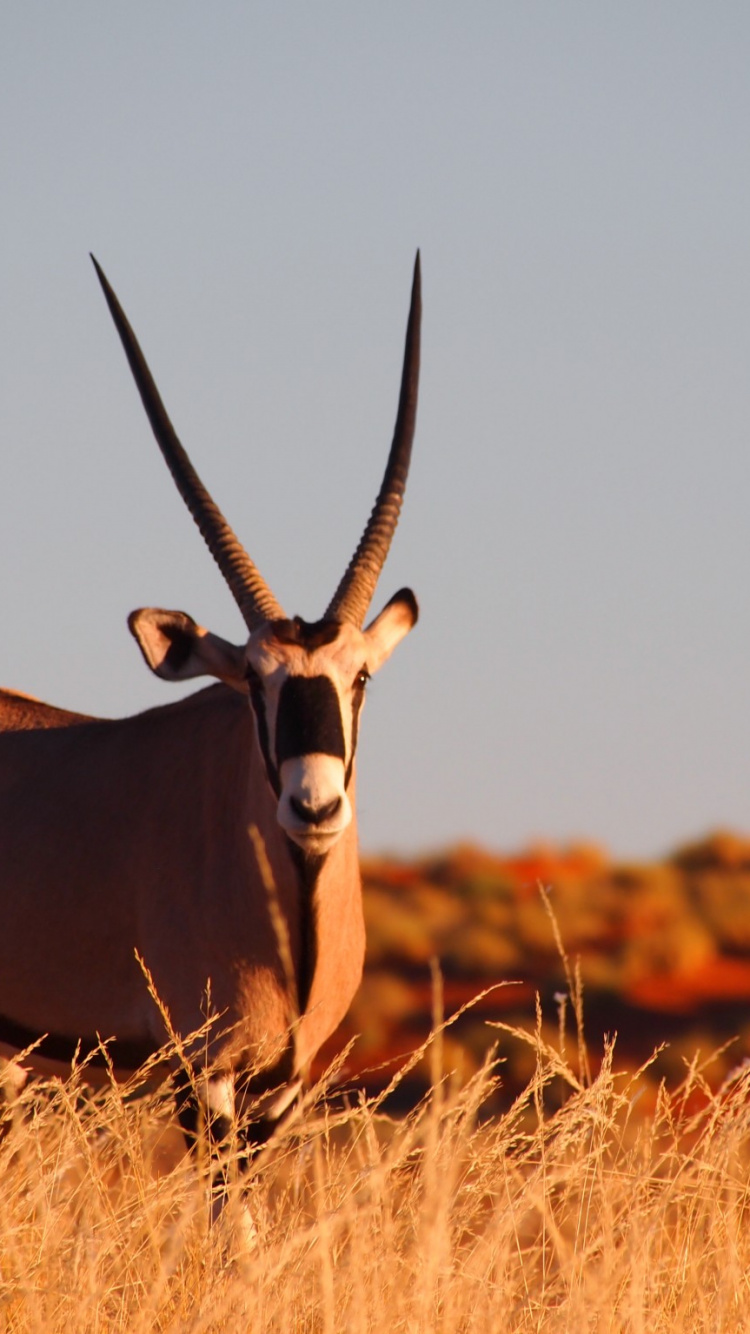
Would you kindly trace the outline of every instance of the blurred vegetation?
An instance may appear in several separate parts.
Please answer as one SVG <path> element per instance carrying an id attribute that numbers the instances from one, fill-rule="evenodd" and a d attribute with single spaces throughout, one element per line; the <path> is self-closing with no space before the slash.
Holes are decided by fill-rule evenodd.
<path id="1" fill-rule="evenodd" d="M 587 1038 L 595 1063 L 603 1053 L 605 1035 L 617 1034 L 618 1060 L 637 1068 L 659 1044 L 667 1044 L 650 1071 L 654 1082 L 678 1083 L 698 1050 L 712 1088 L 750 1054 L 750 839 L 720 831 L 655 863 L 614 864 L 595 846 L 576 846 L 561 851 L 541 845 L 517 856 L 498 856 L 469 845 L 411 862 L 371 858 L 362 865 L 368 946 L 365 979 L 345 1024 L 322 1055 L 323 1062 L 355 1035 L 360 1035 L 346 1063 L 351 1082 L 375 1093 L 387 1084 L 395 1060 L 424 1042 L 433 1018 L 432 960 L 437 960 L 442 977 L 442 1004 L 446 1018 L 486 991 L 446 1033 L 446 1049 L 466 1079 L 478 1070 L 499 1036 L 492 1023 L 534 1024 L 538 997 L 546 1035 L 558 1034 L 567 991 L 565 953 L 569 972 L 579 968 L 585 995 Z M 529 1078 L 529 1058 L 504 1049 L 500 1036 L 501 1082 L 496 1111 L 507 1105 Z M 398 1090 L 404 1108 L 415 1103 L 429 1084 L 429 1071 L 418 1066 Z"/>

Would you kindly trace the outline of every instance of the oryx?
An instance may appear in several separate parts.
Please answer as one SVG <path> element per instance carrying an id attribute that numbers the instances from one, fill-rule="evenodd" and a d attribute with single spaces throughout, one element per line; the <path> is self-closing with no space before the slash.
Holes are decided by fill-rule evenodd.
<path id="1" fill-rule="evenodd" d="M 416 419 L 421 303 L 417 254 L 395 431 L 381 489 L 359 545 L 323 616 L 315 622 L 287 617 L 195 471 L 171 424 L 132 329 L 96 260 L 96 270 L 153 431 L 171 473 L 242 613 L 249 637 L 238 647 L 200 627 L 184 612 L 148 608 L 132 612 L 128 624 L 150 669 L 169 682 L 207 675 L 218 681 L 186 699 L 113 722 L 72 714 L 12 692 L 0 692 L 0 1055 L 11 1056 L 45 1034 L 30 1060 L 37 1069 L 47 1070 L 106 1039 L 116 1071 L 127 1072 L 165 1041 L 163 1021 L 146 988 L 136 954 L 145 962 L 176 1031 L 186 1037 L 204 1023 L 206 986 L 222 1030 L 194 1060 L 208 1060 L 206 1103 L 229 1110 L 234 1089 L 255 1100 L 260 1140 L 296 1095 L 313 1055 L 340 1022 L 360 981 L 365 946 L 354 799 L 358 723 L 367 681 L 418 619 L 412 591 L 401 589 L 365 629 L 363 623 L 395 529 L 405 487 Z M 259 831 L 276 889 L 272 905 L 252 829 Z"/>

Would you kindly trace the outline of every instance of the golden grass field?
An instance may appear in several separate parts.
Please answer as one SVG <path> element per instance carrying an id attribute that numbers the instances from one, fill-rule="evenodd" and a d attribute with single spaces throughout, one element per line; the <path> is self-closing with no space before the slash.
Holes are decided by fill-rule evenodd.
<path id="1" fill-rule="evenodd" d="M 450 1028 L 441 1023 L 441 978 L 434 972 L 434 1029 L 425 1051 L 411 1060 L 428 1059 L 432 1086 L 417 1107 L 399 1120 L 385 1115 L 386 1092 L 345 1106 L 321 1081 L 298 1117 L 258 1159 L 245 1184 L 257 1236 L 244 1250 L 237 1243 L 241 1185 L 234 1180 L 223 1216 L 212 1226 L 205 1157 L 187 1158 L 172 1124 L 168 1097 L 113 1086 L 95 1098 L 86 1095 L 80 1078 L 28 1088 L 11 1104 L 0 1149 L 0 1331 L 17 1334 L 259 1331 L 509 1333 L 519 1331 L 729 1334 L 750 1330 L 750 1066 L 739 1066 L 714 1089 L 696 1058 L 674 1089 L 650 1083 L 647 1072 L 618 1071 L 617 1045 L 608 1044 L 595 1074 L 588 1069 L 579 978 L 564 959 L 568 995 L 553 1042 L 540 1013 L 528 1028 L 494 1028 L 501 1054 L 520 1046 L 532 1059 L 529 1083 L 501 1115 L 484 1116 L 504 1067 L 490 1059 L 463 1083 L 445 1068 Z M 409 1063 L 391 1072 L 391 1084 L 409 1076 Z"/>

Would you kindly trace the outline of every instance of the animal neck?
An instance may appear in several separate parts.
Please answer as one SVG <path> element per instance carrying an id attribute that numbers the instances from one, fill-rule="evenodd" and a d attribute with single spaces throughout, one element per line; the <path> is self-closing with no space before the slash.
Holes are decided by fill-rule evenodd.
<path id="1" fill-rule="evenodd" d="M 301 854 L 297 866 L 302 931 L 299 976 L 300 1020 L 295 1033 L 295 1071 L 304 1075 L 313 1056 L 342 1020 L 361 981 L 365 940 L 356 822 L 355 818 L 325 858 L 305 859 Z M 354 806 L 354 781 L 353 775 L 348 793 Z"/>
<path id="2" fill-rule="evenodd" d="M 327 857 L 309 857 L 289 838 L 287 842 L 298 882 L 299 928 L 300 933 L 299 956 L 296 972 L 298 1014 L 304 1014 L 308 1003 L 317 959 L 318 947 L 315 925 L 315 896 Z"/>
<path id="3" fill-rule="evenodd" d="M 265 794 L 260 808 L 248 809 L 248 825 L 254 817 L 261 836 L 263 851 L 255 850 L 254 861 L 265 861 L 266 896 L 272 917 L 278 910 L 289 947 L 286 966 L 280 956 L 279 978 L 288 977 L 289 955 L 294 971 L 294 993 L 289 996 L 289 1022 L 294 1025 L 293 1051 L 289 1053 L 295 1073 L 303 1073 L 320 1045 L 328 1038 L 343 1017 L 360 982 L 364 952 L 364 930 L 357 842 L 356 815 L 330 851 L 323 857 L 310 857 L 283 833 L 276 817 L 276 799 L 267 781 L 261 785 Z M 259 770 L 265 763 L 256 740 L 253 750 L 249 788 L 257 794 Z M 347 792 L 355 810 L 355 777 L 353 773 Z"/>

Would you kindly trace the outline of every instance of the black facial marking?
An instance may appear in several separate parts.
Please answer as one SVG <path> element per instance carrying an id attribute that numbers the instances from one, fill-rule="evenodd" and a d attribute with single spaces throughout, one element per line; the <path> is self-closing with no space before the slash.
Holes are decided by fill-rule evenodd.
<path id="1" fill-rule="evenodd" d="M 339 633 L 340 626 L 338 622 L 330 620 L 322 620 L 314 622 L 307 622 L 300 617 L 295 617 L 290 620 L 278 620 L 273 623 L 274 636 L 280 643 L 299 645 L 310 651 L 333 642 Z"/>
<path id="2" fill-rule="evenodd" d="M 349 786 L 357 746 L 360 712 L 364 700 L 366 679 L 369 679 L 369 673 L 363 672 L 361 681 L 359 677 L 353 692 L 352 706 L 351 752 L 345 775 L 345 788 Z"/>
<path id="3" fill-rule="evenodd" d="M 258 739 L 265 765 L 269 781 L 277 797 L 281 794 L 281 786 L 277 770 L 271 757 L 264 695 L 260 676 L 249 666 L 247 672 L 247 678 L 250 694 L 250 698 L 256 720 Z"/>
<path id="4" fill-rule="evenodd" d="M 280 693 L 276 725 L 276 760 L 279 767 L 285 760 L 313 753 L 321 753 L 345 760 L 345 743 L 338 696 L 329 677 L 321 676 L 308 678 L 293 676 L 285 680 Z"/>

